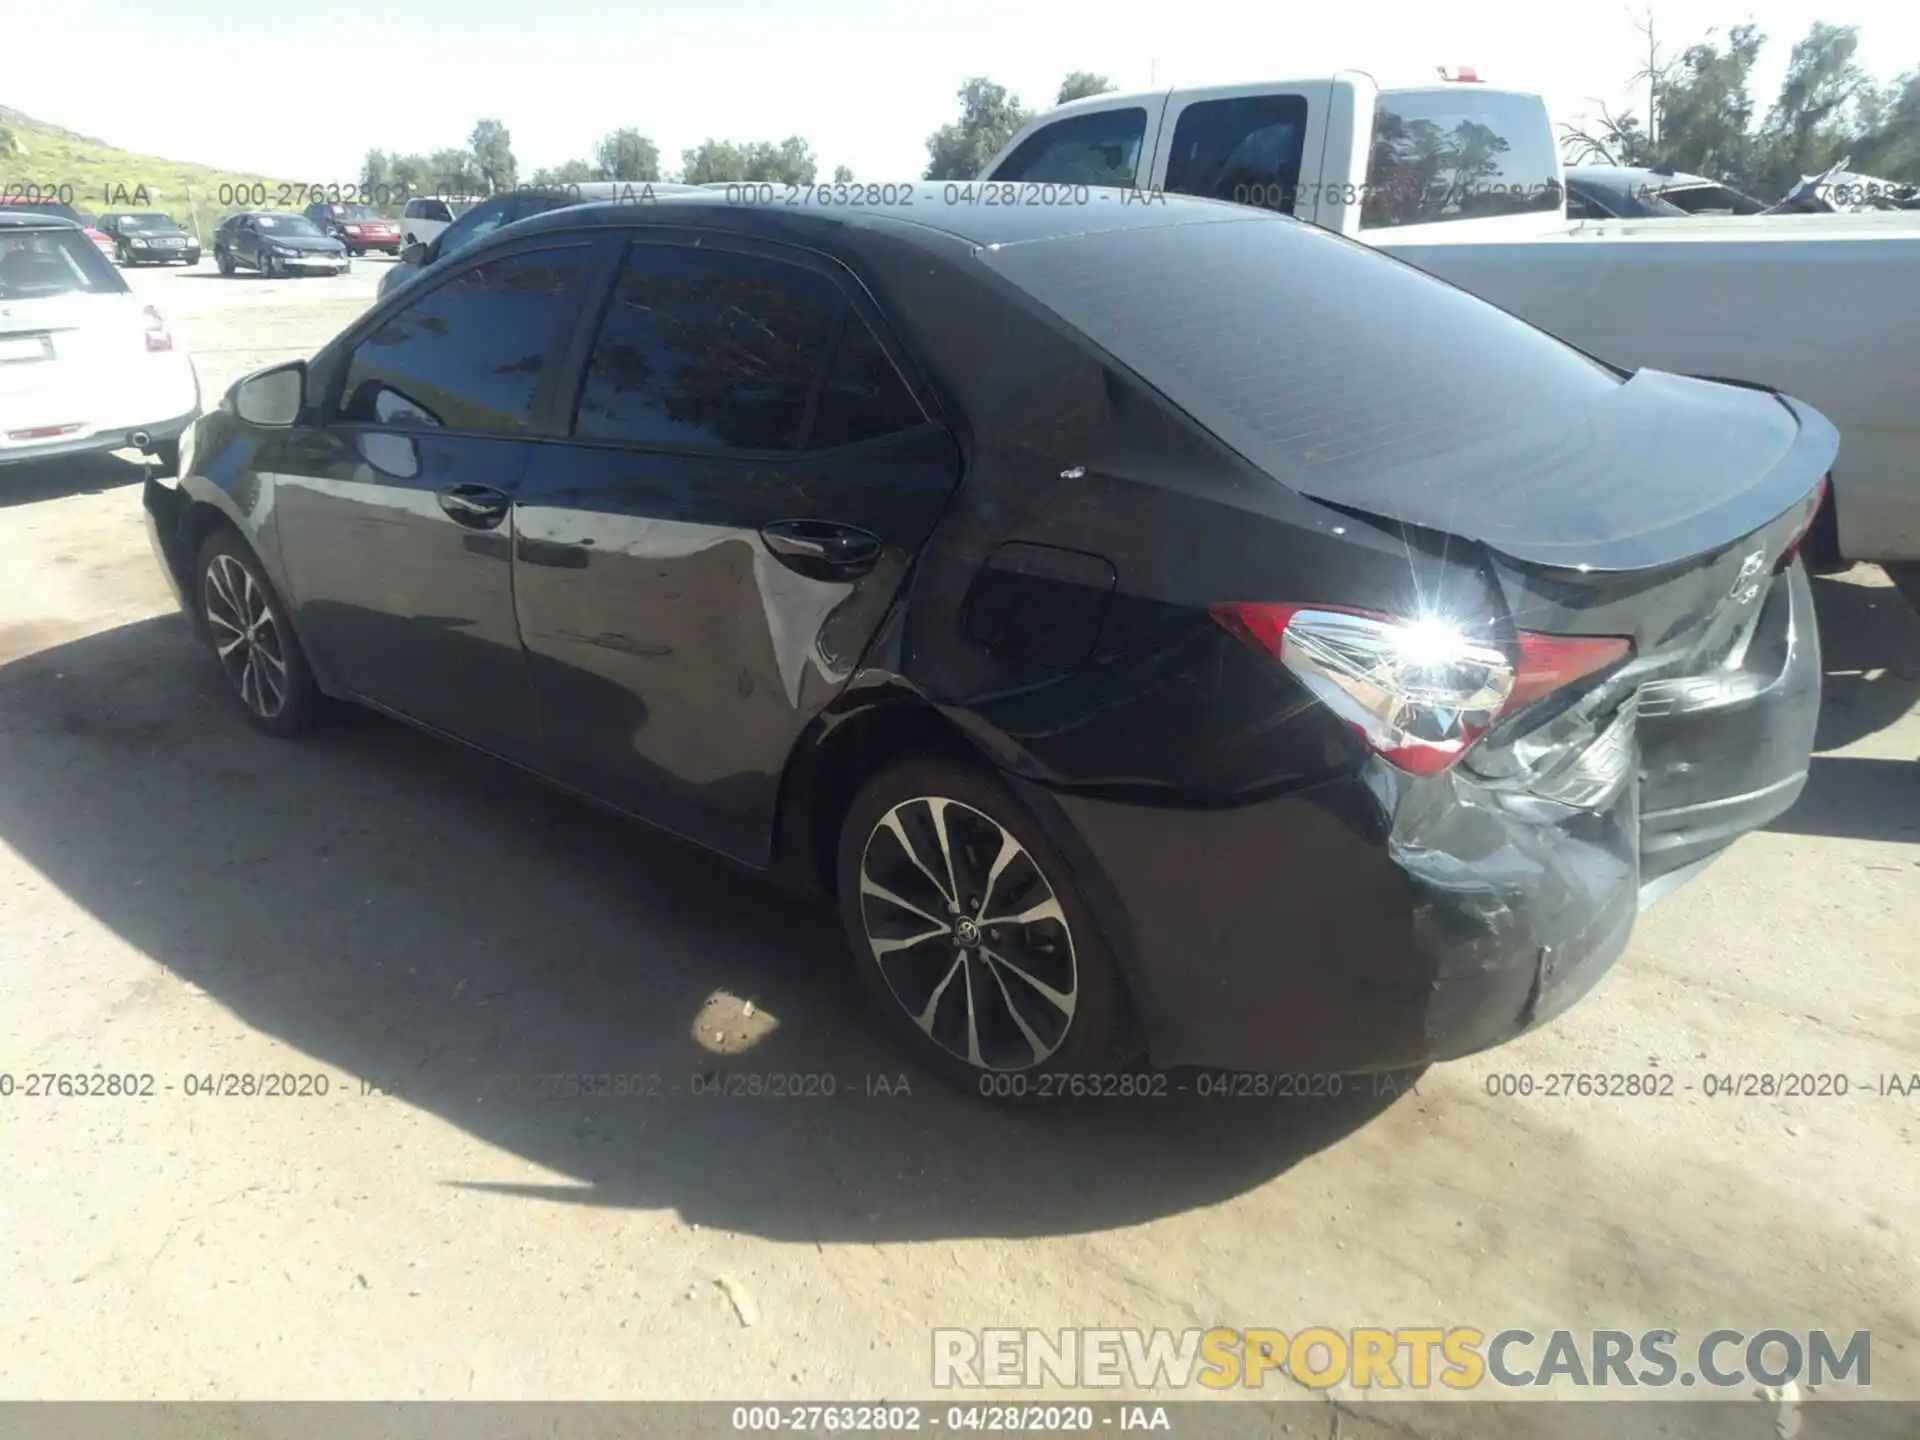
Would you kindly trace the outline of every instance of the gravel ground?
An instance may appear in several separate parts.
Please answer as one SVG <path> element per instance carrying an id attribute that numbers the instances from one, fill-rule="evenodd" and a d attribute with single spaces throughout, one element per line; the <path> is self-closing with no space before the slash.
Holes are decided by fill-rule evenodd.
<path id="1" fill-rule="evenodd" d="M 1108 1325 L 1593 1327 L 1873 1332 L 1873 1394 L 1920 1399 L 1920 1099 L 1862 1093 L 1880 1075 L 1920 1072 L 1920 621 L 1875 568 L 1817 582 L 1830 671 L 1819 755 L 1803 802 L 1650 915 L 1615 973 L 1568 1016 L 1501 1052 L 1429 1069 L 1407 1093 L 1334 1103 L 1172 1100 L 1009 1115 L 933 1089 L 859 1011 L 831 917 L 752 886 L 695 855 L 370 715 L 301 746 L 260 739 L 229 715 L 148 553 L 134 465 L 110 458 L 0 475 L 0 1070 L 154 1074 L 152 1098 L 0 1099 L 0 1398 L 772 1398 L 931 1395 L 931 1327 Z M 222 280 L 211 270 L 136 274 L 195 352 L 209 400 L 241 372 L 314 349 L 371 300 L 382 260 L 339 279 Z M 1500 1076 L 1654 1070 L 1676 1078 L 1666 1098 L 1499 1096 Z M 833 1098 L 695 1098 L 688 1077 L 713 1070 L 835 1076 Z M 1707 1097 L 1706 1075 L 1779 1071 L 1850 1076 L 1846 1098 Z M 328 1094 L 269 1099 L 185 1094 L 187 1077 L 233 1072 L 327 1076 Z M 661 1094 L 578 1100 L 529 1093 L 552 1072 L 657 1076 Z"/>

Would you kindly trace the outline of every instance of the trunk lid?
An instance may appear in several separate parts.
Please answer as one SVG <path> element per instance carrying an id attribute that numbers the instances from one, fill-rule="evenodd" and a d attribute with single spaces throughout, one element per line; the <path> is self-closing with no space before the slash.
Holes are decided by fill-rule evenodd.
<path id="1" fill-rule="evenodd" d="M 0 301 L 0 432 L 50 425 L 90 424 L 99 419 L 99 405 L 128 375 L 153 363 L 146 349 L 147 321 L 138 298 L 130 294 L 74 292 L 51 296 Z"/>
<path id="2" fill-rule="evenodd" d="M 1726 551 L 1794 510 L 1830 469 L 1839 445 L 1837 430 L 1816 411 L 1768 392 L 1646 370 L 1596 395 L 1588 406 L 1536 417 L 1520 414 L 1499 428 L 1463 430 L 1446 442 L 1381 457 L 1384 463 L 1327 470 L 1307 466 L 1289 480 L 1302 492 L 1342 508 L 1478 541 L 1518 566 L 1586 575 L 1665 569 Z"/>

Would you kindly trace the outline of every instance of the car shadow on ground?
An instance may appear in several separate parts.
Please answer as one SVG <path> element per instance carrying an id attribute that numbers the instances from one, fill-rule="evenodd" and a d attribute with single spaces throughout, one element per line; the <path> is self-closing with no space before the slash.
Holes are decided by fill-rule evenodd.
<path id="1" fill-rule="evenodd" d="M 117 451 L 26 462 L 0 467 L 0 509 L 83 494 L 95 494 L 143 482 L 147 466 L 136 458 L 125 458 Z"/>
<path id="2" fill-rule="evenodd" d="M 440 1181 L 552 1201 L 676 1210 L 689 1221 L 786 1240 L 863 1241 L 1054 1234 L 1111 1228 L 1217 1202 L 1256 1186 L 1364 1124 L 1392 1102 L 1392 1092 L 1354 1083 L 1336 1103 L 1180 1096 L 1010 1111 L 940 1088 L 911 1067 L 863 1008 L 832 913 L 779 894 L 707 857 L 388 720 L 356 712 L 306 743 L 272 742 L 246 727 L 180 616 L 127 625 L 0 666 L 0 841 L 125 940 L 256 1028 L 293 1045 L 355 1094 L 364 1082 L 442 1119 L 566 1179 L 523 1185 L 519 1165 Z M 548 1075 L 625 1076 L 628 1094 L 586 1098 L 545 1093 Z M 185 1044 L 149 1068 L 183 1073 L 222 1066 Z"/>
<path id="3" fill-rule="evenodd" d="M 1898 842 L 1920 842 L 1920 756 L 1879 757 L 1833 753 L 1897 724 L 1920 704 L 1920 617 L 1894 588 L 1827 578 L 1813 582 L 1823 653 L 1823 704 L 1807 786 L 1797 804 L 1767 827 L 1774 832 Z"/>

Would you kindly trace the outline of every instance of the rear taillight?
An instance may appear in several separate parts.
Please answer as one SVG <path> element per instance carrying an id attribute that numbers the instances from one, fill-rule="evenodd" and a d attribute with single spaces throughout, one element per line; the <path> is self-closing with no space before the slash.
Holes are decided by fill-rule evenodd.
<path id="1" fill-rule="evenodd" d="M 1312 694 L 1357 731 L 1373 751 L 1402 770 L 1419 775 L 1437 775 L 1451 766 L 1498 721 L 1566 686 L 1615 665 L 1631 653 L 1629 641 L 1615 637 L 1568 637 L 1519 632 L 1516 655 L 1497 644 L 1473 638 L 1447 622 L 1407 620 L 1376 612 L 1328 606 L 1236 602 L 1212 606 L 1210 614 L 1232 634 L 1281 661 Z"/>
<path id="2" fill-rule="evenodd" d="M 172 337 L 156 307 L 149 305 L 143 308 L 143 317 L 146 321 L 145 334 L 146 349 L 150 352 L 159 352 L 170 351 L 173 347 Z"/>
<path id="3" fill-rule="evenodd" d="M 1782 553 L 1776 568 L 1783 569 L 1790 564 L 1810 532 L 1828 493 L 1829 477 L 1823 476 L 1804 503 L 1804 513 L 1793 534 Z"/>

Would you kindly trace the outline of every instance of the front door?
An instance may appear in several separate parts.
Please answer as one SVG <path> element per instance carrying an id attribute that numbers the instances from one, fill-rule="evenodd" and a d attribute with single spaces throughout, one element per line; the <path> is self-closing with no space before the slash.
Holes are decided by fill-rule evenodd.
<path id="1" fill-rule="evenodd" d="M 590 349 L 581 351 L 568 445 L 540 448 L 518 490 L 513 587 L 552 768 L 560 778 L 713 848 L 756 864 L 767 859 L 779 779 L 798 733 L 847 680 L 959 478 L 959 450 L 946 429 L 930 421 L 880 337 L 884 327 L 855 282 L 828 260 L 784 247 L 760 247 L 715 235 L 695 244 L 647 241 L 628 248 Z"/>
<path id="2" fill-rule="evenodd" d="M 272 463 L 281 549 L 301 634 L 325 673 L 358 695 L 461 739 L 527 764 L 540 759 L 539 732 L 521 653 L 512 595 L 513 510 L 561 350 L 576 324 L 592 247 L 577 243 L 525 249 L 457 269 L 377 322 L 327 367 L 322 425 L 290 431 Z"/>

